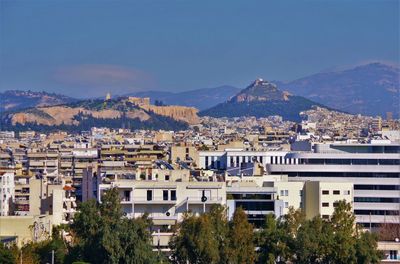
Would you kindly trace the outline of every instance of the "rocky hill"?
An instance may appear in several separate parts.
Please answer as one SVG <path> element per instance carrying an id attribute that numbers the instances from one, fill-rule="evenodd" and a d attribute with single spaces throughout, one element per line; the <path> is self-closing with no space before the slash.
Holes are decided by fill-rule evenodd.
<path id="1" fill-rule="evenodd" d="M 199 113 L 202 116 L 225 117 L 232 117 L 249 116 L 264 117 L 274 115 L 280 115 L 286 120 L 299 121 L 300 119 L 299 112 L 310 109 L 314 106 L 321 106 L 321 104 L 316 103 L 300 96 L 294 96 L 287 92 L 281 90 L 274 84 L 270 82 L 258 79 L 229 100 Z"/>
<path id="2" fill-rule="evenodd" d="M 31 108 L 19 111 L 10 111 L 2 113 L 0 117 L 0 129 L 6 130 L 10 129 L 17 130 L 24 130 L 29 129 L 41 131 L 49 131 L 61 129 L 69 131 L 77 131 L 88 130 L 92 127 L 128 128 L 135 129 L 156 129 L 177 130 L 187 128 L 188 123 L 181 118 L 174 118 L 165 114 L 158 114 L 151 110 L 144 109 L 131 102 L 126 98 L 120 98 L 115 100 L 84 100 L 73 103 L 63 105 L 39 107 Z"/>
<path id="3" fill-rule="evenodd" d="M 399 100 L 400 86 L 400 71 L 399 67 L 382 63 L 371 63 L 347 69 L 325 72 L 311 75 L 303 78 L 288 82 L 279 83 L 279 87 L 299 96 L 303 96 L 309 99 L 336 109 L 355 114 L 360 114 L 373 116 L 380 115 L 384 117 L 387 112 L 392 112 L 395 117 L 399 118 L 400 106 Z"/>
<path id="4" fill-rule="evenodd" d="M 176 105 L 162 106 L 151 105 L 149 97 L 140 98 L 142 97 L 128 97 L 129 102 L 131 102 L 142 109 L 152 112 L 156 114 L 169 117 L 173 119 L 185 122 L 189 124 L 195 124 L 199 123 L 199 119 L 197 115 L 198 110 L 196 108 Z"/>
<path id="5" fill-rule="evenodd" d="M 26 91 L 14 90 L 10 90 L 0 93 L 0 112 L 6 111 L 15 110 L 26 108 L 47 106 L 63 104 L 70 103 L 78 100 L 67 96 L 53 93 L 42 92 Z"/>

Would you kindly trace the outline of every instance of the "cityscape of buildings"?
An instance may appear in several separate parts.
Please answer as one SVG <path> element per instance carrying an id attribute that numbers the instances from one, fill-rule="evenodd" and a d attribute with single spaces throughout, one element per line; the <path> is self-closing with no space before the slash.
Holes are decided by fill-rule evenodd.
<path id="1" fill-rule="evenodd" d="M 268 213 L 280 217 L 286 214 L 290 208 L 301 209 L 309 220 L 317 215 L 327 220 L 331 217 L 338 202 L 344 200 L 352 205 L 356 221 L 362 228 L 374 232 L 387 223 L 400 225 L 400 121 L 392 119 L 390 112 L 385 119 L 353 115 L 317 108 L 301 113 L 304 119 L 301 123 L 284 121 L 278 116 L 263 118 L 220 118 L 202 117 L 200 122 L 183 131 L 161 131 L 96 128 L 76 134 L 62 132 L 43 134 L 32 131 L 0 131 L 0 239 L 5 243 L 15 243 L 20 246 L 31 241 L 40 241 L 50 234 L 54 226 L 72 223 L 80 203 L 94 198 L 100 203 L 102 194 L 109 189 L 117 188 L 124 214 L 128 218 L 140 217 L 146 214 L 153 221 L 152 232 L 154 250 L 161 250 L 168 253 L 173 226 L 181 221 L 186 212 L 197 214 L 208 212 L 213 204 L 227 206 L 228 218 L 232 218 L 234 210 L 241 206 L 254 227 L 262 226 Z M 381 241 L 379 246 L 385 253 L 384 259 L 399 260 L 400 244 L 396 241 Z"/>

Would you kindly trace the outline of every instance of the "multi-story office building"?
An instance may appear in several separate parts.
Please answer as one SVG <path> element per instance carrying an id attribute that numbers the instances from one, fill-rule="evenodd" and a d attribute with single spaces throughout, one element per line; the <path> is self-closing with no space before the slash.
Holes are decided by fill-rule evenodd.
<path id="1" fill-rule="evenodd" d="M 296 160 L 296 164 L 267 164 L 267 171 L 271 174 L 279 175 L 282 174 L 287 174 L 290 181 L 298 181 L 347 182 L 353 184 L 354 192 L 354 202 L 353 206 L 357 222 L 366 227 L 377 227 L 381 224 L 387 222 L 400 223 L 400 145 L 381 142 L 374 142 L 367 144 L 345 144 L 341 143 L 323 144 L 315 144 L 313 153 L 305 152 L 293 152 L 287 153 L 283 158 L 287 160 Z"/>

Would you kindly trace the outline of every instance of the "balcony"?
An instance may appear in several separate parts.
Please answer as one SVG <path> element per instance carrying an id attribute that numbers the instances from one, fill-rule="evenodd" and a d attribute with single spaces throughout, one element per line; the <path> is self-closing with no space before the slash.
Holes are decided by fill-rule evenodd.
<path id="1" fill-rule="evenodd" d="M 138 197 L 134 197 L 133 199 L 133 203 L 138 204 L 171 204 L 173 205 L 177 203 L 177 201 L 175 200 L 164 200 L 162 196 L 156 196 L 151 198 L 153 199 L 149 200 L 148 200 L 146 196 L 140 197 L 140 196 Z"/>
<path id="2" fill-rule="evenodd" d="M 222 197 L 207 197 L 207 201 L 203 202 L 202 200 L 201 202 L 201 197 L 196 196 L 194 197 L 187 197 L 187 202 L 190 204 L 217 204 L 222 203 L 223 199 Z"/>

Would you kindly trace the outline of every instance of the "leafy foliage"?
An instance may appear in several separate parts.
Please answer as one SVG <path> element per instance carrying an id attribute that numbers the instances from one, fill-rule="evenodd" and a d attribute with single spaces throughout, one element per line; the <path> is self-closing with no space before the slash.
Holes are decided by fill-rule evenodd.
<path id="1" fill-rule="evenodd" d="M 229 237 L 230 246 L 229 249 L 229 255 L 230 263 L 247 264 L 254 263 L 256 258 L 254 239 L 253 226 L 249 223 L 246 215 L 242 208 L 238 208 L 234 213 L 230 228 Z"/>
<path id="2" fill-rule="evenodd" d="M 344 201 L 340 201 L 331 219 L 323 220 L 319 216 L 312 219 L 306 219 L 305 215 L 299 210 L 290 209 L 288 214 L 278 220 L 272 215 L 267 215 L 264 227 L 260 230 L 254 230 L 252 225 L 248 223 L 246 214 L 239 208 L 235 211 L 231 222 L 226 221 L 224 207 L 213 208 L 210 212 L 197 216 L 190 214 L 186 215 L 184 219 L 178 226 L 175 234 L 170 244 L 173 263 L 268 263 L 272 264 L 279 263 L 297 263 L 301 264 L 316 263 L 364 263 L 379 263 L 382 256 L 377 249 L 377 236 L 368 232 L 363 232 L 356 227 L 354 215 L 351 210 L 351 206 Z"/>
<path id="3" fill-rule="evenodd" d="M 339 201 L 331 220 L 323 220 L 318 216 L 308 220 L 304 216 L 301 212 L 291 209 L 287 215 L 281 219 L 275 219 L 272 215 L 267 216 L 265 228 L 261 233 L 260 254 L 259 263 L 284 263 L 287 261 L 304 264 L 311 263 L 379 263 L 382 254 L 377 249 L 377 236 L 368 232 L 364 232 L 358 229 L 355 223 L 355 217 L 351 210 L 351 205 L 343 201 Z"/>
<path id="4" fill-rule="evenodd" d="M 3 243 L 0 243 L 0 263 L 7 264 L 12 264 L 16 262 L 16 259 L 11 250 L 7 248 L 6 247 Z"/>
<path id="5" fill-rule="evenodd" d="M 70 249 L 71 254 L 68 259 L 76 261 L 86 261 L 92 263 L 158 263 L 156 255 L 152 252 L 151 237 L 149 230 L 150 223 L 146 217 L 135 219 L 128 219 L 123 217 L 123 213 L 121 208 L 119 195 L 117 189 L 111 189 L 103 195 L 101 205 L 92 200 L 81 204 L 80 211 L 75 217 L 74 222 L 71 229 L 75 237 L 75 245 Z"/>
<path id="6" fill-rule="evenodd" d="M 340 200 L 330 220 L 324 220 L 317 216 L 308 220 L 301 211 L 290 209 L 288 214 L 278 220 L 272 215 L 267 215 L 264 227 L 256 231 L 250 224 L 244 211 L 240 207 L 235 211 L 231 221 L 228 221 L 226 207 L 217 205 L 212 207 L 210 212 L 199 215 L 187 213 L 182 222 L 177 225 L 174 235 L 170 242 L 172 263 L 181 264 L 191 263 L 196 264 L 208 264 L 293 263 L 304 264 L 308 263 L 335 264 L 348 263 L 371 264 L 380 262 L 382 255 L 377 249 L 378 235 L 360 230 L 355 224 L 355 220 L 350 204 Z M 134 219 L 125 218 L 122 213 L 118 191 L 112 188 L 103 195 L 101 204 L 93 200 L 82 203 L 71 228 L 74 239 L 72 245 L 67 246 L 56 231 L 51 239 L 36 243 L 29 243 L 23 246 L 22 253 L 15 246 L 9 249 L 0 244 L 0 263 L 17 263 L 22 254 L 24 263 L 50 263 L 53 249 L 56 263 L 127 263 L 142 264 L 165 263 L 166 259 L 152 251 L 151 238 L 149 230 L 151 221 L 145 217 Z"/>

